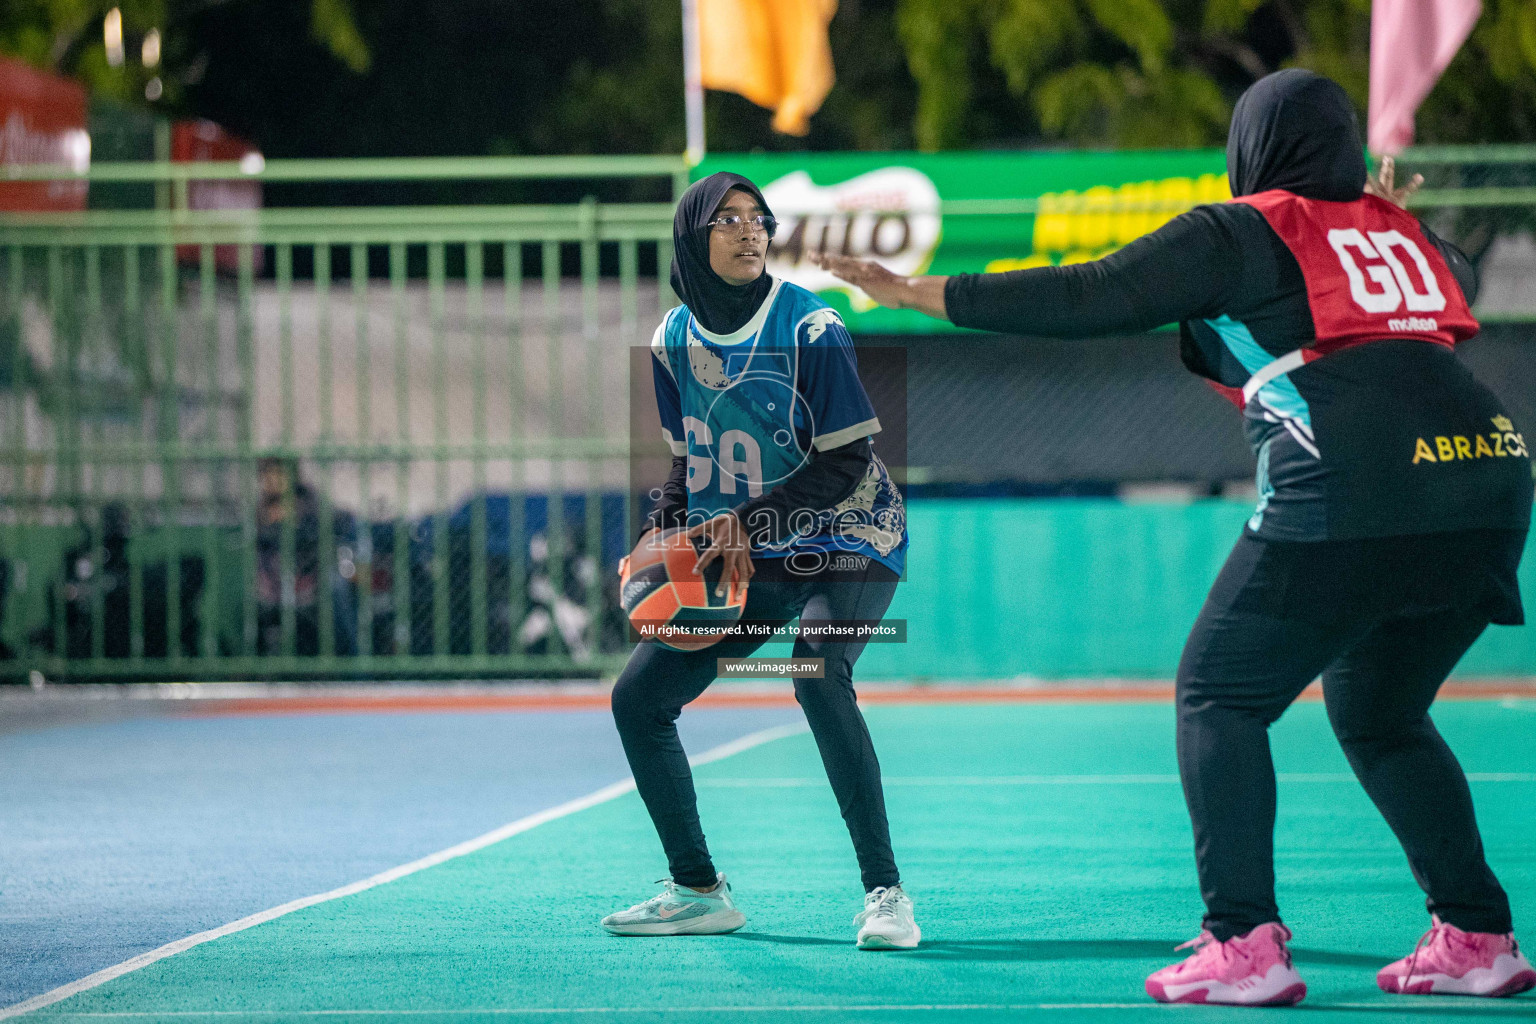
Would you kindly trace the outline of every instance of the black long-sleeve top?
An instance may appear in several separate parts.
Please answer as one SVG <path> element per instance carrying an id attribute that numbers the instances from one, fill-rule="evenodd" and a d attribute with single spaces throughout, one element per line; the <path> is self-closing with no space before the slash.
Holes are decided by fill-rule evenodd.
<path id="1" fill-rule="evenodd" d="M 1411 534 L 1473 528 L 1526 529 L 1530 521 L 1531 479 L 1521 434 L 1500 429 L 1508 416 L 1498 401 L 1444 346 L 1399 339 L 1352 346 L 1290 373 L 1297 403 L 1289 423 L 1250 402 L 1243 423 L 1259 461 L 1260 505 L 1249 527 L 1266 539 L 1302 541 Z M 999 273 L 952 276 L 944 290 L 948 316 L 959 326 L 1014 334 L 1077 337 L 1144 331 L 1177 321 L 1181 326 L 1181 353 L 1188 368 L 1229 388 L 1240 388 L 1250 376 L 1232 346 L 1252 340 L 1272 359 L 1316 342 L 1301 266 L 1258 210 L 1243 203 L 1198 207 L 1097 262 Z M 1439 248 L 1470 301 L 1476 291 L 1475 275 L 1462 253 L 1425 231 Z M 1429 461 L 1422 453 L 1443 451 L 1443 443 L 1473 456 Z M 1491 451 L 1496 447 L 1510 454 L 1483 458 L 1477 437 Z"/>
<path id="2" fill-rule="evenodd" d="M 1275 356 L 1312 342 L 1314 335 L 1302 274 L 1294 257 L 1256 209 L 1243 203 L 1201 206 L 1097 261 L 992 274 L 960 274 L 949 279 L 945 292 L 948 315 L 957 325 L 992 331 L 1069 338 L 1136 332 L 1241 310 L 1265 312 L 1265 337 L 1258 340 Z M 1476 299 L 1476 272 L 1460 249 L 1423 228 L 1444 257 L 1470 303 Z"/>

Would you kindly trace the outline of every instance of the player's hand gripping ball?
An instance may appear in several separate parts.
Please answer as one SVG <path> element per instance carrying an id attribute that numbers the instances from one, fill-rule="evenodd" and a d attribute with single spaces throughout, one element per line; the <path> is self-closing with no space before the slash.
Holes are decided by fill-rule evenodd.
<path id="1" fill-rule="evenodd" d="M 722 570 L 722 559 L 714 559 L 699 573 L 694 568 L 707 542 L 704 538 L 689 539 L 681 527 L 649 533 L 620 565 L 620 603 L 639 639 L 652 639 L 674 650 L 687 651 L 705 649 L 721 640 L 726 630 L 740 618 L 748 595 L 745 581 L 726 586 L 722 595 L 716 594 Z"/>

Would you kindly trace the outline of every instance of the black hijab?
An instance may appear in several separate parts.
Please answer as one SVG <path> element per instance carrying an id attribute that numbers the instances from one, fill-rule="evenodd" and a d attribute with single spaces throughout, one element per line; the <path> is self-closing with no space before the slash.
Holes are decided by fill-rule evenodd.
<path id="1" fill-rule="evenodd" d="M 705 329 L 715 334 L 729 334 L 739 329 L 751 319 L 771 290 L 771 279 L 766 270 L 753 282 L 738 286 L 729 284 L 712 270 L 709 260 L 709 223 L 728 192 L 736 188 L 751 195 L 766 214 L 771 213 L 760 191 L 748 178 L 734 173 L 720 172 L 708 176 L 691 185 L 680 199 L 674 218 L 674 257 L 671 273 L 671 287 Z"/>
<path id="2" fill-rule="evenodd" d="M 1249 87 L 1236 102 L 1227 145 L 1227 164 L 1232 195 L 1243 196 L 1280 188 L 1307 198 L 1331 201 L 1351 201 L 1361 197 L 1367 174 L 1355 111 L 1342 87 L 1330 79 L 1302 69 L 1287 69 L 1268 75 Z"/>

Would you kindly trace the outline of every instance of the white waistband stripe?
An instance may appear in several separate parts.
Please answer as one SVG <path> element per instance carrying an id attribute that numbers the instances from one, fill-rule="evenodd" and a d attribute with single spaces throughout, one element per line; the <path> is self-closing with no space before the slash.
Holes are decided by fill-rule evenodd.
<path id="1" fill-rule="evenodd" d="M 1306 361 L 1306 349 L 1297 349 L 1268 363 L 1253 374 L 1244 386 L 1242 391 L 1245 403 L 1249 402 L 1265 384 L 1304 365 Z"/>

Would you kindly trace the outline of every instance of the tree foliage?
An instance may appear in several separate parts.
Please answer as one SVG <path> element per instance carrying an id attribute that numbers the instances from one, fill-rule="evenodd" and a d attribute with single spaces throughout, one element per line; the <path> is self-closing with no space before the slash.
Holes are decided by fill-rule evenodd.
<path id="1" fill-rule="evenodd" d="M 991 81 L 999 80 L 1007 95 L 1031 112 L 1040 137 L 1081 145 L 1164 147 L 1219 144 L 1224 138 L 1232 102 L 1246 85 L 1281 67 L 1305 66 L 1337 79 L 1364 110 L 1368 92 L 1370 0 L 901 0 L 896 21 L 918 92 L 915 134 L 923 149 L 957 148 L 997 141 L 976 114 Z M 1420 141 L 1491 141 L 1530 138 L 1536 133 L 1536 5 L 1530 0 L 1485 0 L 1483 19 L 1420 112 Z"/>
<path id="2" fill-rule="evenodd" d="M 82 81 L 95 93 L 142 106 L 149 78 L 162 78 L 161 111 L 212 118 L 276 156 L 678 152 L 683 146 L 681 23 L 679 0 L 243 0 L 0 0 L 0 51 Z M 775 135 L 770 113 L 730 93 L 707 94 L 709 146 L 713 151 L 1010 147 L 1048 145 L 1171 147 L 1221 144 L 1235 97 L 1258 77 L 1283 67 L 1307 66 L 1338 79 L 1364 112 L 1367 97 L 1370 0 L 841 0 L 831 28 L 837 83 L 804 139 Z M 1419 112 L 1419 140 L 1427 143 L 1536 139 L 1536 0 L 1484 0 L 1484 13 L 1469 41 Z M 113 5 L 122 10 L 127 59 L 122 67 L 107 66 L 101 19 Z M 139 46 L 152 27 L 163 37 L 161 67 L 143 68 Z"/>
<path id="3" fill-rule="evenodd" d="M 146 104 L 145 88 L 151 79 L 159 78 L 164 105 L 175 106 L 185 86 L 196 84 L 205 68 L 195 36 L 196 19 L 214 7 L 242 0 L 6 0 L 0 8 L 0 52 L 17 57 L 37 67 L 81 81 L 94 94 L 130 104 Z M 372 56 L 356 23 L 349 0 L 310 0 L 309 38 L 355 74 L 368 70 Z M 121 13 L 125 59 L 119 67 L 110 66 L 102 26 L 109 11 L 116 7 Z M 144 39 L 153 29 L 162 37 L 159 63 L 146 67 L 141 56 Z"/>

